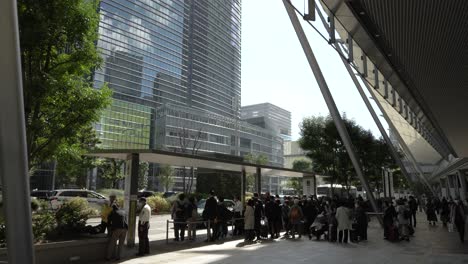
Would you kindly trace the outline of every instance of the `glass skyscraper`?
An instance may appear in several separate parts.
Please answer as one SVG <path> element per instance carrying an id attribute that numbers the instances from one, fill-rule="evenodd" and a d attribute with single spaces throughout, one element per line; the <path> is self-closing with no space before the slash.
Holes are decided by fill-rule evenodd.
<path id="1" fill-rule="evenodd" d="M 100 18 L 98 46 L 103 58 L 103 66 L 94 73 L 95 88 L 100 88 L 105 82 L 113 91 L 113 104 L 103 113 L 100 121 L 96 126 L 103 148 L 136 148 L 140 149 L 154 147 L 155 121 L 156 109 L 166 104 L 175 104 L 213 113 L 231 118 L 239 118 L 240 110 L 240 55 L 241 11 L 240 0 L 139 0 L 102 0 L 100 4 Z"/>

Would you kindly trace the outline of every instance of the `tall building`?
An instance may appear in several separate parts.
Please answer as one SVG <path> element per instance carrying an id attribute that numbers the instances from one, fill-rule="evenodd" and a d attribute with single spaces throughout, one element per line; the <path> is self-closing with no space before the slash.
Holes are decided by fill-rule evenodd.
<path id="1" fill-rule="evenodd" d="M 291 140 L 291 113 L 288 111 L 270 103 L 264 103 L 260 104 L 250 105 L 246 106 L 242 106 L 241 111 L 241 119 L 255 125 L 260 126 L 266 129 L 271 130 L 280 135 L 285 140 Z"/>
<path id="2" fill-rule="evenodd" d="M 267 155 L 270 165 L 282 166 L 282 140 L 273 132 L 240 120 L 241 70 L 240 36 L 241 32 L 241 9 L 240 0 L 225 1 L 221 0 L 101 0 L 100 7 L 99 39 L 97 43 L 103 57 L 103 66 L 94 73 L 94 86 L 98 89 L 106 83 L 113 91 L 113 104 L 105 110 L 96 126 L 102 148 L 125 149 L 146 149 L 153 148 L 179 150 L 188 146 L 181 146 L 180 137 L 189 142 L 195 134 L 199 135 L 200 144 L 197 148 L 197 154 L 218 153 L 241 156 L 251 153 Z M 159 184 L 153 180 L 150 175 L 149 181 L 154 188 Z M 150 167 L 150 173 L 154 176 L 157 172 Z M 175 179 L 179 188 L 180 179 Z"/>
<path id="3" fill-rule="evenodd" d="M 154 121 L 156 109 L 166 103 L 185 106 L 214 113 L 231 118 L 238 118 L 240 110 L 240 20 L 241 12 L 240 1 L 178 0 L 147 0 L 143 1 L 123 0 L 101 0 L 100 5 L 100 17 L 98 46 L 103 58 L 103 66 L 94 73 L 95 88 L 100 88 L 105 82 L 113 91 L 113 104 L 105 112 L 96 127 L 104 148 L 149 148 L 155 146 L 152 137 L 156 130 Z"/>

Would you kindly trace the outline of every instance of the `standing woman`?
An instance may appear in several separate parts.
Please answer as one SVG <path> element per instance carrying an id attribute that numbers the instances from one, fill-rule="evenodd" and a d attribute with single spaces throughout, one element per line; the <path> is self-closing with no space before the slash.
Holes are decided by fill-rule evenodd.
<path id="1" fill-rule="evenodd" d="M 254 210 L 253 205 L 254 207 L 254 201 L 250 198 L 247 203 L 246 209 L 244 215 L 244 227 L 245 237 L 245 241 L 251 241 L 255 238 L 254 227 Z"/>
<path id="2" fill-rule="evenodd" d="M 410 214 L 409 209 L 405 204 L 403 200 L 399 199 L 397 203 L 397 209 L 396 207 L 398 226 L 401 239 L 403 239 L 407 241 L 409 241 L 409 227 L 408 229 Z"/>
<path id="3" fill-rule="evenodd" d="M 426 207 L 427 221 L 428 221 L 430 225 L 434 225 L 435 227 L 437 220 L 436 209 L 434 203 L 429 199 L 426 205 Z"/>
<path id="4" fill-rule="evenodd" d="M 466 210 L 464 206 L 462 201 L 457 199 L 454 206 L 453 205 L 452 216 L 453 222 L 456 227 L 460 237 L 461 242 L 464 243 L 465 224 L 466 218 Z"/>
<path id="5" fill-rule="evenodd" d="M 356 203 L 355 215 L 357 224 L 357 234 L 359 237 L 359 241 L 367 241 L 367 235 L 368 221 L 368 217 L 364 208 L 363 204 L 364 203 L 360 201 Z"/>
<path id="6" fill-rule="evenodd" d="M 347 243 L 348 241 L 348 234 L 352 227 L 351 214 L 351 210 L 346 206 L 346 202 L 345 201 L 341 201 L 339 206 L 336 210 L 336 218 L 338 223 L 337 227 L 338 235 L 338 242 L 341 243 Z"/>

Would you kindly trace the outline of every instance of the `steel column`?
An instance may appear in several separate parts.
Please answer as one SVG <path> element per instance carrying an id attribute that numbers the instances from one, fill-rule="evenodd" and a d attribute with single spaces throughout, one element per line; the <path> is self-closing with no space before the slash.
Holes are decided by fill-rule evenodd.
<path id="1" fill-rule="evenodd" d="M 34 252 L 31 215 L 30 192 L 26 140 L 22 79 L 17 11 L 17 0 L 1 0 L 0 5 L 0 31 L 3 35 L 0 39 L 0 81 L 1 85 L 0 108 L 0 175 L 2 179 L 3 208 L 5 216 L 8 263 L 35 263 L 35 256 Z"/>
<path id="2" fill-rule="evenodd" d="M 461 185 L 460 188 L 460 198 L 463 200 L 461 201 L 466 201 L 467 197 L 467 188 L 466 177 L 463 171 L 462 170 L 458 170 L 457 173 Z"/>
<path id="3" fill-rule="evenodd" d="M 262 191 L 262 182 L 261 177 L 262 177 L 261 173 L 261 169 L 260 167 L 256 167 L 256 185 L 257 193 L 260 195 Z"/>
<path id="4" fill-rule="evenodd" d="M 128 214 L 128 225 L 127 242 L 127 246 L 132 247 L 135 245 L 135 232 L 137 223 L 136 222 L 137 203 L 138 185 L 139 163 L 139 153 L 133 153 L 128 155 L 127 159 L 129 166 L 126 167 L 127 172 L 125 186 L 125 208 Z"/>
<path id="5" fill-rule="evenodd" d="M 306 36 L 291 4 L 288 0 L 283 0 L 284 5 L 306 56 L 312 71 L 316 79 L 325 101 L 336 126 L 340 136 L 343 142 L 354 167 L 356 171 L 356 173 L 368 195 L 368 198 L 374 211 L 378 213 L 378 208 L 369 185 L 362 171 L 360 162 L 357 157 L 353 144 L 335 103 L 332 95 L 325 80 L 314 54 L 310 46 Z"/>
<path id="6" fill-rule="evenodd" d="M 246 186 L 246 171 L 244 167 L 241 172 L 241 197 L 240 195 L 242 205 L 245 206 L 245 202 Z"/>

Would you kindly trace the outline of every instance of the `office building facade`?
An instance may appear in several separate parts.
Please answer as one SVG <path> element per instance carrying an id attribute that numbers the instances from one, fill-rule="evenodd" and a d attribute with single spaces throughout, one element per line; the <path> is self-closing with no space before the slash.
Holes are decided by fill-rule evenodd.
<path id="1" fill-rule="evenodd" d="M 291 140 L 291 112 L 288 111 L 270 103 L 264 103 L 260 104 L 242 106 L 241 111 L 241 119 L 246 121 L 252 124 L 262 127 L 266 129 L 271 130 L 280 135 L 285 140 Z"/>
<path id="2" fill-rule="evenodd" d="M 96 127 L 103 148 L 133 148 L 142 149 L 154 147 L 155 119 L 156 109 L 166 103 L 185 106 L 214 113 L 231 118 L 238 118 L 240 109 L 240 1 L 176 0 L 150 0 L 140 1 L 118 0 L 102 0 L 100 4 L 100 17 L 98 46 L 103 58 L 103 66 L 95 71 L 94 82 L 97 89 L 106 83 L 113 91 L 113 103 L 103 114 Z"/>

